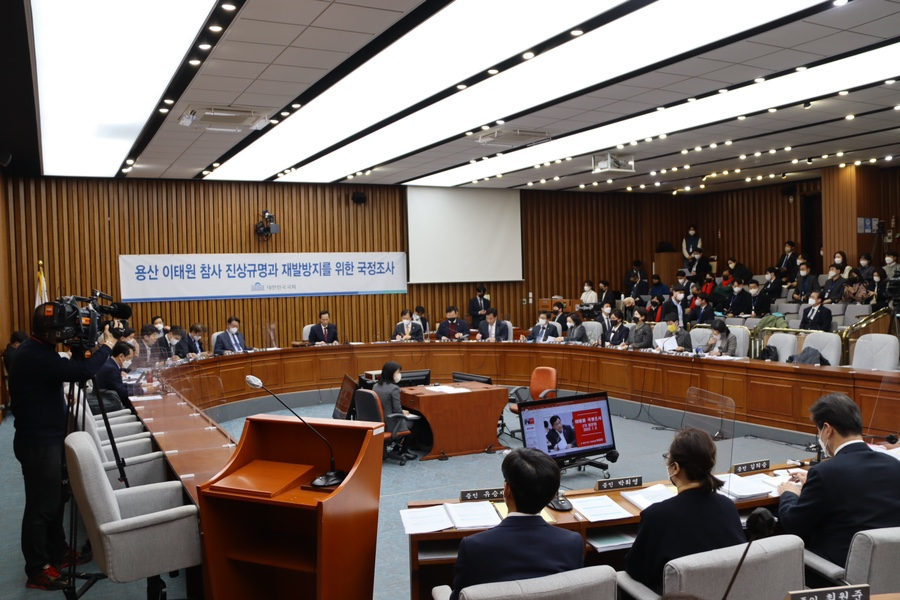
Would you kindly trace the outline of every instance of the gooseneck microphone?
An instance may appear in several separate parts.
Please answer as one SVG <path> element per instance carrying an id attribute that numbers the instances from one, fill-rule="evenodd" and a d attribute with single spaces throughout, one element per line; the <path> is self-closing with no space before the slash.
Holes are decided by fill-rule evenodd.
<path id="1" fill-rule="evenodd" d="M 266 391 L 291 413 L 307 426 L 312 431 L 325 442 L 329 449 L 330 455 L 330 470 L 321 476 L 312 481 L 311 485 L 315 487 L 331 487 L 340 484 L 347 476 L 346 472 L 337 470 L 335 466 L 335 457 L 333 448 L 329 441 L 314 427 L 310 424 L 301 416 L 293 410 L 273 392 L 267 388 L 259 378 L 252 375 L 247 375 L 245 380 L 249 387 L 256 389 L 263 389 Z"/>

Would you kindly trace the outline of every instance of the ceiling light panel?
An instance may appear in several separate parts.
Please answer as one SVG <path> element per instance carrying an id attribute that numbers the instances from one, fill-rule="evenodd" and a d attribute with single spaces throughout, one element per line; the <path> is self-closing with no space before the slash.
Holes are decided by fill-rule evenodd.
<path id="1" fill-rule="evenodd" d="M 541 0 L 457 0 L 315 98 L 299 111 L 228 161 L 211 175 L 210 179 L 262 180 L 424 100 L 461 83 L 530 48 L 583 22 L 620 4 L 626 0 L 569 0 L 562 5 Z M 460 32 L 474 31 L 475 23 L 502 23 L 501 27 L 491 27 L 460 44 Z M 506 115 L 499 113 L 490 115 L 486 123 Z M 348 173 L 370 165 L 353 167 Z"/>
<path id="2" fill-rule="evenodd" d="M 45 175 L 112 177 L 116 174 L 148 119 L 158 110 L 162 95 L 216 3 L 212 1 L 157 0 L 149 10 L 145 3 L 116 0 L 97 0 L 90 2 L 60 2 L 56 0 L 31 0 L 40 123 L 42 166 Z"/>
<path id="3" fill-rule="evenodd" d="M 409 185 L 453 186 L 486 176 L 512 171 L 561 156 L 580 155 L 615 146 L 621 140 L 656 135 L 663 131 L 671 133 L 766 110 L 770 107 L 799 103 L 809 98 L 830 94 L 844 88 L 867 85 L 891 75 L 900 60 L 900 43 L 898 43 L 784 76 L 768 80 L 764 83 L 740 88 L 725 94 L 718 94 L 693 102 L 687 102 L 660 112 L 656 111 L 517 151 L 492 160 L 490 166 L 480 164 L 460 167 L 411 181 Z M 772 118 L 766 113 L 755 118 Z"/>
<path id="4" fill-rule="evenodd" d="M 790 2 L 766 0 L 757 3 L 739 19 L 721 8 L 720 0 L 693 0 L 691 10 L 686 11 L 682 0 L 660 0 L 636 11 L 468 88 L 464 93 L 455 94 L 299 168 L 283 181 L 328 182 L 339 179 L 359 168 L 382 163 L 468 130 L 475 123 L 490 122 L 498 117 L 518 113 L 659 62 L 821 3 L 817 0 Z M 666 39 L 666 44 L 633 44 L 636 30 L 647 39 Z M 610 49 L 627 47 L 628 51 L 610 53 Z"/>

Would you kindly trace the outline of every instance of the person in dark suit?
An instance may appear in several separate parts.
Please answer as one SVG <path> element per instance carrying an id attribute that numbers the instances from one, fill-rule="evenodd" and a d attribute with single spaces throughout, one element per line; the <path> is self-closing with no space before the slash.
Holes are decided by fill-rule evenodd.
<path id="1" fill-rule="evenodd" d="M 177 345 L 184 336 L 184 329 L 177 325 L 174 325 L 170 327 L 168 332 L 158 338 L 157 345 L 159 347 L 161 356 L 167 360 L 176 356 L 176 349 Z"/>
<path id="2" fill-rule="evenodd" d="M 646 282 L 647 276 L 643 268 L 643 264 L 641 260 L 635 259 L 632 264 L 631 269 L 627 271 L 623 279 L 625 294 L 626 296 L 630 295 L 634 298 L 633 291 L 633 286 L 638 282 L 642 281 Z"/>
<path id="3" fill-rule="evenodd" d="M 649 283 L 644 279 L 639 279 L 639 275 L 635 273 L 632 273 L 628 292 L 626 292 L 626 295 L 636 300 L 640 300 L 641 296 L 649 295 Z"/>
<path id="4" fill-rule="evenodd" d="M 685 288 L 679 284 L 672 287 L 672 295 L 668 300 L 663 303 L 662 314 L 665 315 L 672 313 L 676 314 L 680 326 L 686 326 L 686 318 L 687 308 L 689 304 L 688 300 L 686 299 Z"/>
<path id="5" fill-rule="evenodd" d="M 582 324 L 582 320 L 578 313 L 570 313 L 567 318 L 567 331 L 565 335 L 556 338 L 557 342 L 590 344 L 590 340 L 588 336 L 585 328 Z"/>
<path id="6" fill-rule="evenodd" d="M 235 316 L 230 316 L 227 320 L 227 326 L 225 331 L 221 332 L 216 339 L 214 353 L 217 356 L 244 352 L 250 349 L 247 345 L 243 335 L 240 331 L 240 320 Z"/>
<path id="7" fill-rule="evenodd" d="M 692 343 L 689 333 L 683 329 L 679 323 L 677 314 L 673 313 L 669 313 L 665 318 L 668 330 L 664 338 L 675 337 L 677 345 L 675 352 L 683 352 L 692 350 Z"/>
<path id="8" fill-rule="evenodd" d="M 795 251 L 796 245 L 794 241 L 788 239 L 784 246 L 784 252 L 775 263 L 774 271 L 777 276 L 776 279 L 783 283 L 786 283 L 795 279 L 798 267 L 797 262 L 798 256 Z"/>
<path id="9" fill-rule="evenodd" d="M 15 352 L 22 342 L 28 338 L 27 334 L 23 331 L 15 331 L 11 336 L 10 341 L 3 354 L 3 360 L 4 366 L 8 372 Z"/>
<path id="10" fill-rule="evenodd" d="M 190 326 L 188 334 L 182 336 L 180 342 L 176 345 L 175 354 L 180 358 L 194 358 L 205 354 L 203 348 L 202 337 L 206 330 L 205 326 L 200 323 L 195 323 Z"/>
<path id="11" fill-rule="evenodd" d="M 404 309 L 401 313 L 401 322 L 396 325 L 393 334 L 394 339 L 400 341 L 407 341 L 424 342 L 424 332 L 422 326 L 412 320 L 412 312 L 408 309 Z"/>
<path id="12" fill-rule="evenodd" d="M 830 309 L 822 305 L 821 300 L 822 291 L 815 291 L 811 293 L 809 301 L 810 306 L 803 311 L 800 325 L 800 329 L 830 332 L 832 324 L 832 315 Z"/>
<path id="13" fill-rule="evenodd" d="M 310 344 L 318 346 L 333 344 L 338 344 L 338 334 L 336 325 L 330 323 L 330 314 L 326 309 L 319 312 L 319 324 L 310 328 L 309 339 Z"/>
<path id="14" fill-rule="evenodd" d="M 152 368 L 165 359 L 164 358 L 157 343 L 159 335 L 157 328 L 150 324 L 146 324 L 141 329 L 141 339 L 136 342 L 135 356 L 133 362 L 133 368 Z"/>
<path id="15" fill-rule="evenodd" d="M 548 450 L 551 452 L 565 450 L 576 446 L 576 438 L 574 428 L 570 425 L 564 425 L 560 417 L 555 415 L 550 418 L 550 428 L 546 434 L 548 445 Z"/>
<path id="16" fill-rule="evenodd" d="M 540 515 L 541 509 L 558 494 L 560 482 L 559 468 L 554 460 L 541 451 L 531 448 L 515 448 L 504 458 L 501 468 L 504 481 L 504 499 L 509 510 L 507 517 L 497 527 L 463 538 L 460 543 L 453 576 L 451 600 L 457 600 L 461 589 L 483 583 L 512 581 L 540 577 L 584 567 L 584 542 L 580 534 L 550 525 Z"/>
<path id="17" fill-rule="evenodd" d="M 725 312 L 730 317 L 749 314 L 751 311 L 752 299 L 750 293 L 744 289 L 745 280 L 739 278 L 735 278 L 732 287 L 732 294 L 725 306 Z"/>
<path id="18" fill-rule="evenodd" d="M 95 415 L 100 415 L 100 399 L 103 398 L 103 406 L 107 412 L 119 410 L 125 407 L 131 408 L 131 403 L 129 397 L 129 391 L 122 378 L 122 369 L 127 369 L 131 364 L 133 356 L 133 349 L 124 342 L 116 342 L 112 349 L 111 356 L 103 365 L 95 376 L 96 390 L 87 398 L 92 411 Z M 112 392 L 118 397 L 118 401 L 111 401 L 111 397 L 102 393 L 104 391 Z"/>
<path id="19" fill-rule="evenodd" d="M 779 486 L 780 500 L 778 512 L 779 521 L 785 532 L 803 537 L 807 549 L 833 563 L 844 566 L 851 540 L 858 531 L 900 526 L 900 497 L 894 492 L 900 479 L 900 462 L 896 458 L 871 450 L 862 438 L 863 428 L 860 409 L 850 397 L 840 393 L 832 393 L 819 398 L 810 408 L 811 419 L 816 426 L 818 441 L 824 453 L 831 458 L 811 467 L 808 472 L 797 472 L 793 477 L 796 483 L 784 483 Z M 817 587 L 822 583 L 807 572 L 807 586 Z"/>
<path id="20" fill-rule="evenodd" d="M 711 324 L 715 318 L 715 313 L 714 308 L 711 304 L 709 295 L 703 292 L 700 292 L 697 297 L 698 300 L 697 305 L 694 309 L 690 311 L 687 318 L 688 322 L 695 322 L 698 324 Z"/>
<path id="21" fill-rule="evenodd" d="M 537 324 L 533 327 L 528 335 L 520 335 L 520 341 L 526 341 L 544 343 L 552 341 L 555 336 L 555 328 L 550 325 L 550 314 L 545 311 L 540 311 Z"/>
<path id="22" fill-rule="evenodd" d="M 642 306 L 635 309 L 633 320 L 636 327 L 630 328 L 629 335 L 627 342 L 628 346 L 633 349 L 648 349 L 653 347 L 652 333 L 652 329 L 646 322 L 649 313 Z"/>
<path id="23" fill-rule="evenodd" d="M 413 316 L 413 321 L 419 323 L 425 333 L 429 332 L 429 322 L 425 315 L 425 308 L 420 305 L 415 307 L 415 313 Z"/>
<path id="24" fill-rule="evenodd" d="M 510 332 L 507 324 L 498 318 L 498 313 L 497 309 L 492 307 L 486 311 L 485 319 L 479 326 L 479 330 L 475 339 L 485 341 L 508 341 Z"/>
<path id="25" fill-rule="evenodd" d="M 629 328 L 624 325 L 624 313 L 619 309 L 614 309 L 610 317 L 610 321 L 611 325 L 609 330 L 604 330 L 603 340 L 606 347 L 618 347 L 626 344 L 629 334 Z"/>
<path id="26" fill-rule="evenodd" d="M 763 294 L 758 282 L 754 279 L 747 283 L 751 299 L 751 303 L 749 315 L 752 317 L 761 317 L 766 315 L 770 312 L 771 306 L 771 302 L 767 296 Z"/>
<path id="27" fill-rule="evenodd" d="M 449 340 L 456 341 L 464 339 L 468 337 L 470 332 L 468 325 L 465 321 L 458 318 L 458 309 L 455 305 L 446 307 L 446 319 L 439 324 L 437 331 L 436 336 L 439 341 L 444 341 Z"/>
<path id="28" fill-rule="evenodd" d="M 697 248 L 694 252 L 692 258 L 686 267 L 688 274 L 688 279 L 693 282 L 702 283 L 707 275 L 712 272 L 712 268 L 709 259 L 706 257 L 702 248 Z"/>
<path id="29" fill-rule="evenodd" d="M 845 288 L 848 284 L 847 279 L 841 276 L 841 266 L 834 263 L 829 266 L 828 278 L 822 287 L 822 304 L 829 304 L 840 303 L 843 298 Z"/>
<path id="30" fill-rule="evenodd" d="M 783 287 L 785 284 L 779 276 L 777 267 L 767 267 L 765 275 L 766 282 L 761 289 L 760 294 L 766 296 L 771 303 L 774 303 L 781 299 Z"/>
<path id="31" fill-rule="evenodd" d="M 711 436 L 703 430 L 690 428 L 677 432 L 668 452 L 664 454 L 668 476 L 677 489 L 677 496 L 649 506 L 642 511 L 638 532 L 634 543 L 625 558 L 625 570 L 633 578 L 658 591 L 661 587 L 664 567 L 670 560 L 689 555 L 727 547 L 747 542 L 734 501 L 716 491 L 724 484 L 712 475 L 716 462 L 716 446 Z"/>
<path id="32" fill-rule="evenodd" d="M 611 316 L 614 302 L 607 300 L 600 305 L 600 314 L 596 316 L 594 320 L 602 325 L 602 333 L 601 338 L 606 339 L 607 332 L 611 329 L 612 325 L 611 320 Z"/>
<path id="33" fill-rule="evenodd" d="M 468 313 L 470 317 L 471 329 L 478 329 L 480 325 L 485 319 L 486 311 L 491 308 L 491 300 L 485 297 L 486 292 L 486 288 L 483 284 L 479 284 L 476 288 L 476 296 L 469 301 Z"/>
<path id="34" fill-rule="evenodd" d="M 797 279 L 790 284 L 793 291 L 791 295 L 792 301 L 796 303 L 806 303 L 813 291 L 818 291 L 820 288 L 816 274 L 812 272 L 811 268 L 807 262 L 803 262 L 799 267 Z"/>
<path id="35" fill-rule="evenodd" d="M 753 278 L 753 274 L 746 266 L 739 262 L 733 257 L 729 257 L 727 260 L 728 267 L 732 275 L 735 279 L 739 279 L 745 282 Z"/>
<path id="36" fill-rule="evenodd" d="M 553 304 L 553 320 L 559 324 L 562 332 L 566 334 L 568 325 L 567 314 L 565 311 L 566 305 L 562 302 L 558 301 Z"/>
<path id="37" fill-rule="evenodd" d="M 598 282 L 597 294 L 598 298 L 596 302 L 600 303 L 609 302 L 615 305 L 615 301 L 621 297 L 621 293 L 610 289 L 608 280 L 602 280 Z"/>

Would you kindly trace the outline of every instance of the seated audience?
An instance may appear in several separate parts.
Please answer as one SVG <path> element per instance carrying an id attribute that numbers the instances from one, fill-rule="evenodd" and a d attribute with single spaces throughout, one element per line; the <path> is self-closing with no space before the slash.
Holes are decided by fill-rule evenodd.
<path id="1" fill-rule="evenodd" d="M 900 526 L 900 497 L 895 493 L 900 476 L 900 462 L 893 457 L 870 449 L 863 439 L 863 424 L 859 407 L 850 397 L 840 393 L 832 393 L 822 397 L 810 407 L 811 419 L 816 426 L 818 442 L 826 457 L 832 457 L 811 467 L 807 472 L 797 471 L 793 478 L 797 483 L 782 483 L 778 490 L 781 495 L 778 513 L 779 523 L 786 533 L 797 535 L 804 539 L 806 549 L 837 565 L 844 567 L 852 537 L 859 531 Z M 834 585 L 807 571 L 806 586 Z"/>
<path id="2" fill-rule="evenodd" d="M 838 303 L 842 301 L 847 281 L 841 274 L 841 267 L 835 263 L 829 266 L 828 278 L 821 289 L 822 293 L 822 304 L 828 304 Z"/>
<path id="3" fill-rule="evenodd" d="M 711 296 L 714 292 L 716 287 L 715 276 L 711 273 L 707 273 L 704 277 L 702 281 L 701 287 L 701 291 Z"/>
<path id="4" fill-rule="evenodd" d="M 713 304 L 724 309 L 728 304 L 733 293 L 732 287 L 734 282 L 734 277 L 728 268 L 722 270 L 722 278 L 721 282 L 717 284 L 711 296 Z"/>
<path id="5" fill-rule="evenodd" d="M 612 312 L 612 305 L 613 303 L 609 301 L 602 302 L 600 313 L 595 320 L 601 324 L 604 332 L 608 331 L 611 327 L 610 316 Z"/>
<path id="6" fill-rule="evenodd" d="M 446 319 L 439 324 L 436 334 L 438 341 L 445 341 L 449 340 L 456 341 L 467 338 L 470 332 L 468 325 L 465 321 L 458 319 L 458 308 L 455 306 L 448 306 L 445 311 Z"/>
<path id="7" fill-rule="evenodd" d="M 642 296 L 649 295 L 649 286 L 647 281 L 639 278 L 638 274 L 632 272 L 630 282 L 626 296 L 634 299 L 639 300 Z"/>
<path id="8" fill-rule="evenodd" d="M 751 302 L 749 316 L 757 318 L 767 315 L 771 309 L 771 302 L 768 296 L 763 294 L 758 282 L 754 279 L 748 282 L 749 293 Z"/>
<path id="9" fill-rule="evenodd" d="M 872 281 L 868 286 L 868 291 L 865 303 L 872 305 L 873 312 L 881 309 L 887 306 L 888 300 L 885 296 L 885 288 L 887 281 L 887 277 L 884 269 L 879 267 L 874 270 Z"/>
<path id="10" fill-rule="evenodd" d="M 633 349 L 645 349 L 653 347 L 652 331 L 652 327 L 646 323 L 648 315 L 647 310 L 639 306 L 635 311 L 633 319 L 635 326 L 630 329 L 627 345 Z"/>
<path id="11" fill-rule="evenodd" d="M 130 367 L 133 357 L 133 349 L 124 342 L 117 342 L 113 347 L 111 355 L 95 375 L 96 390 L 88 396 L 88 402 L 94 415 L 100 415 L 100 406 L 101 400 L 106 413 L 132 407 L 129 392 L 122 378 L 122 370 Z M 131 394 L 135 395 L 141 393 L 133 390 Z M 116 397 L 118 399 L 113 402 L 112 397 Z M 106 394 L 102 392 L 112 392 L 112 394 Z"/>
<path id="12" fill-rule="evenodd" d="M 686 274 L 684 270 L 678 270 L 676 274 L 676 284 L 681 286 L 685 289 L 688 289 L 689 283 Z"/>
<path id="13" fill-rule="evenodd" d="M 161 350 L 157 344 L 158 336 L 158 328 L 151 324 L 146 324 L 141 329 L 141 339 L 137 342 L 137 346 L 141 349 L 136 354 L 133 360 L 132 367 L 136 369 L 156 367 L 165 357 L 162 356 Z"/>
<path id="14" fill-rule="evenodd" d="M 833 264 L 838 267 L 839 274 L 843 279 L 847 279 L 849 275 L 849 272 L 852 267 L 849 263 L 845 252 L 841 250 L 836 252 L 834 255 Z"/>
<path id="15" fill-rule="evenodd" d="M 637 305 L 634 299 L 627 296 L 623 301 L 623 308 L 624 320 L 626 323 L 632 321 L 634 313 L 634 309 L 638 306 Z"/>
<path id="16" fill-rule="evenodd" d="M 158 338 L 157 345 L 160 350 L 160 354 L 166 361 L 176 356 L 176 348 L 178 344 L 184 336 L 184 331 L 178 324 L 170 327 L 167 333 Z"/>
<path id="17" fill-rule="evenodd" d="M 253 348 L 247 346 L 246 342 L 243 335 L 240 331 L 240 320 L 235 316 L 231 316 L 227 318 L 226 329 L 219 334 L 215 341 L 214 354 L 218 356 L 244 352 Z"/>
<path id="18" fill-rule="evenodd" d="M 577 343 L 588 344 L 590 341 L 585 328 L 582 324 L 582 318 L 576 313 L 570 313 L 567 318 L 567 332 L 565 336 L 556 337 L 556 342 Z"/>
<path id="19" fill-rule="evenodd" d="M 817 276 L 812 272 L 807 263 L 803 263 L 799 267 L 797 280 L 792 284 L 793 292 L 791 296 L 794 303 L 807 303 L 812 292 L 818 292 L 820 289 L 818 282 Z"/>
<path id="20" fill-rule="evenodd" d="M 713 356 L 735 356 L 737 347 L 737 338 L 733 335 L 723 319 L 715 319 L 711 326 L 712 331 L 707 343 L 703 346 L 702 351 Z"/>
<path id="21" fill-rule="evenodd" d="M 830 309 L 822 305 L 821 296 L 821 291 L 815 291 L 810 294 L 808 302 L 809 306 L 802 311 L 802 316 L 800 325 L 800 329 L 830 332 L 832 325 L 832 315 Z"/>
<path id="22" fill-rule="evenodd" d="M 674 313 L 670 313 L 665 316 L 668 330 L 664 337 L 666 338 L 675 337 L 677 345 L 675 349 L 676 352 L 692 351 L 692 344 L 690 336 L 681 326 L 678 321 L 678 315 Z"/>
<path id="23" fill-rule="evenodd" d="M 651 286 L 649 292 L 650 296 L 657 296 L 670 295 L 670 290 L 668 286 L 662 282 L 660 276 L 657 274 L 653 274 L 651 278 Z"/>
<path id="24" fill-rule="evenodd" d="M 606 302 L 610 302 L 614 304 L 616 300 L 621 297 L 621 293 L 610 289 L 609 282 L 606 280 L 602 280 L 598 282 L 597 293 L 597 302 L 601 303 Z"/>
<path id="25" fill-rule="evenodd" d="M 566 305 L 562 302 L 558 301 L 553 304 L 553 320 L 560 325 L 561 332 L 566 333 L 568 325 L 567 324 L 567 314 L 565 310 Z"/>
<path id="26" fill-rule="evenodd" d="M 794 288 L 797 281 L 800 276 L 800 271 L 804 265 L 806 266 L 808 271 L 813 274 L 812 271 L 812 263 L 810 263 L 810 257 L 806 254 L 802 253 L 798 255 L 796 263 L 797 264 L 797 268 L 795 272 L 795 276 L 789 283 L 789 288 Z"/>
<path id="27" fill-rule="evenodd" d="M 591 304 L 597 302 L 598 295 L 594 290 L 594 284 L 592 280 L 588 279 L 584 281 L 583 288 L 583 293 L 580 298 L 582 304 Z"/>
<path id="28" fill-rule="evenodd" d="M 203 335 L 206 331 L 206 327 L 201 323 L 195 323 L 190 326 L 188 334 L 181 337 L 181 341 L 177 345 L 175 349 L 175 354 L 181 358 L 194 358 L 208 355 L 208 353 L 204 352 L 202 339 Z"/>
<path id="29" fill-rule="evenodd" d="M 632 577 L 657 591 L 661 589 L 664 567 L 670 561 L 684 556 L 746 543 L 739 515 L 733 501 L 716 491 L 724 484 L 712 475 L 716 462 L 716 445 L 709 434 L 698 429 L 687 429 L 676 433 L 668 452 L 663 455 L 670 480 L 678 490 L 675 497 L 654 504 L 643 510 L 636 539 L 625 558 L 625 570 Z"/>
<path id="30" fill-rule="evenodd" d="M 900 263 L 898 263 L 898 256 L 897 252 L 891 251 L 887 251 L 885 254 L 885 263 L 884 268 L 887 278 L 891 279 L 896 276 L 898 267 L 900 267 Z"/>
<path id="31" fill-rule="evenodd" d="M 664 315 L 672 313 L 676 314 L 678 319 L 679 325 L 683 327 L 686 323 L 686 317 L 688 302 L 685 297 L 684 287 L 680 285 L 675 285 L 672 289 L 673 295 L 662 305 L 662 311 Z"/>
<path id="32" fill-rule="evenodd" d="M 688 279 L 697 283 L 704 281 L 707 275 L 712 273 L 712 269 L 709 259 L 705 256 L 702 248 L 698 248 L 694 251 L 692 260 L 689 263 L 687 267 L 688 271 Z"/>
<path id="33" fill-rule="evenodd" d="M 483 284 L 479 284 L 476 288 L 476 296 L 470 300 L 468 312 L 470 317 L 471 329 L 477 330 L 479 326 L 485 319 L 486 311 L 491 308 L 491 300 L 485 297 L 486 293 L 486 288 Z"/>
<path id="34" fill-rule="evenodd" d="M 384 364 L 379 380 L 372 388 L 380 400 L 385 420 L 385 430 L 391 433 L 399 420 L 398 433 L 409 431 L 406 420 L 396 416 L 389 416 L 400 414 L 408 416 L 409 412 L 402 408 L 400 398 L 400 389 L 398 385 L 401 380 L 401 365 L 392 361 Z M 409 436 L 404 436 L 399 438 L 391 451 L 405 459 L 415 459 L 419 457 L 405 448 Z"/>
<path id="35" fill-rule="evenodd" d="M 863 253 L 859 259 L 859 272 L 862 279 L 866 283 L 871 282 L 875 268 L 873 264 L 871 255 L 867 253 Z"/>
<path id="36" fill-rule="evenodd" d="M 726 316 L 732 317 L 751 313 L 751 297 L 748 291 L 744 290 L 744 280 L 740 278 L 734 277 L 732 288 L 732 293 L 725 308 Z"/>
<path id="37" fill-rule="evenodd" d="M 550 325 L 550 317 L 549 313 L 545 311 L 540 311 L 537 324 L 531 330 L 528 336 L 520 335 L 520 341 L 528 341 L 541 343 L 545 343 L 551 341 L 555 338 L 555 328 Z"/>
<path id="38" fill-rule="evenodd" d="M 328 310 L 322 310 L 319 314 L 319 324 L 311 328 L 309 334 L 309 341 L 311 345 L 320 346 L 339 343 L 338 338 L 338 333 L 336 325 L 330 323 L 330 314 Z"/>
<path id="39" fill-rule="evenodd" d="M 498 318 L 498 312 L 496 308 L 491 307 L 486 311 L 485 320 L 481 322 L 476 338 L 478 340 L 493 342 L 500 341 L 508 341 L 510 332 L 507 324 Z"/>
<path id="40" fill-rule="evenodd" d="M 845 284 L 841 302 L 862 304 L 867 300 L 869 291 L 859 269 L 853 268 L 850 272 L 849 276 Z"/>
<path id="41" fill-rule="evenodd" d="M 690 285 L 688 299 L 688 310 L 693 310 L 696 306 L 698 302 L 698 296 L 700 292 L 700 285 L 696 283 L 691 283 Z"/>
<path id="42" fill-rule="evenodd" d="M 753 278 L 752 272 L 745 266 L 733 257 L 729 257 L 727 262 L 729 270 L 734 278 L 746 282 Z"/>
<path id="43" fill-rule="evenodd" d="M 658 322 L 662 321 L 664 315 L 663 308 L 664 301 L 662 295 L 654 295 L 648 305 L 648 320 L 654 322 Z"/>
<path id="44" fill-rule="evenodd" d="M 607 347 L 616 347 L 625 346 L 629 335 L 629 328 L 624 325 L 624 313 L 619 309 L 614 309 L 610 317 L 611 326 L 609 330 L 604 332 L 603 345 Z"/>
<path id="45" fill-rule="evenodd" d="M 430 331 L 429 326 L 429 322 L 425 314 L 425 308 L 420 305 L 415 307 L 415 312 L 412 316 L 414 322 L 420 323 L 424 333 L 428 333 Z"/>
<path id="46" fill-rule="evenodd" d="M 504 458 L 501 467 L 504 483 L 504 498 L 509 513 L 499 526 L 463 538 L 460 542 L 454 569 L 451 600 L 457 600 L 461 590 L 476 584 L 511 581 L 538 577 L 581 568 L 584 562 L 584 542 L 580 534 L 547 523 L 540 515 L 542 510 L 558 493 L 560 482 L 560 472 L 555 460 L 537 449 L 515 448 Z M 536 551 L 539 547 L 548 551 Z"/>
<path id="47" fill-rule="evenodd" d="M 421 324 L 412 320 L 412 312 L 408 309 L 403 309 L 401 313 L 401 321 L 396 325 L 393 333 L 395 340 L 402 341 L 424 342 L 424 332 Z"/>
<path id="48" fill-rule="evenodd" d="M 766 283 L 762 288 L 760 294 L 765 296 L 772 303 L 779 301 L 782 297 L 783 286 L 787 285 L 778 275 L 778 270 L 774 267 L 768 267 L 766 270 L 765 277 Z"/>
<path id="49" fill-rule="evenodd" d="M 689 312 L 687 318 L 688 322 L 694 322 L 697 324 L 707 324 L 712 323 L 715 318 L 715 311 L 710 301 L 709 295 L 700 291 L 697 298 L 698 302 L 695 308 Z"/>

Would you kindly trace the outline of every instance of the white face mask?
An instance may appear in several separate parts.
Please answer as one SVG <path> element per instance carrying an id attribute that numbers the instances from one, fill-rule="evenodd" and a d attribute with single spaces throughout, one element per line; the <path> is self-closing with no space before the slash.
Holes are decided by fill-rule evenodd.
<path id="1" fill-rule="evenodd" d="M 804 277 L 808 275 L 808 271 L 801 271 L 799 272 L 800 276 Z"/>
<path id="2" fill-rule="evenodd" d="M 586 285 L 584 287 L 584 291 L 587 292 L 589 292 L 591 289 L 591 287 Z"/>
<path id="3" fill-rule="evenodd" d="M 752 295 L 750 296 L 754 296 L 758 295 L 759 291 L 759 290 L 757 287 L 756 289 L 752 288 L 748 292 Z"/>
<path id="4" fill-rule="evenodd" d="M 129 369 L 132 363 L 132 359 L 127 359 L 129 360 L 125 360 L 122 364 L 122 368 L 124 369 Z"/>
<path id="5" fill-rule="evenodd" d="M 575 326 L 575 324 L 571 321 L 567 321 L 567 327 L 570 328 L 574 328 Z"/>
<path id="6" fill-rule="evenodd" d="M 162 324 L 156 324 L 155 327 L 157 330 L 157 331 L 161 333 L 164 329 L 164 325 Z"/>
<path id="7" fill-rule="evenodd" d="M 829 277 L 833 278 L 834 277 L 837 275 L 837 272 L 833 270 L 830 270 L 829 273 Z"/>
<path id="8" fill-rule="evenodd" d="M 688 232 L 690 236 L 694 236 L 696 233 L 696 231 L 694 230 L 689 230 L 689 232 Z"/>
<path id="9" fill-rule="evenodd" d="M 769 273 L 768 272 L 765 276 L 766 281 L 772 281 L 773 279 L 773 274 Z"/>
<path id="10" fill-rule="evenodd" d="M 736 294 L 740 293 L 743 289 L 744 288 L 736 286 L 732 288 L 735 294 Z"/>
<path id="11" fill-rule="evenodd" d="M 842 264 L 842 257 L 839 256 L 834 258 L 834 263 L 838 265 Z"/>
<path id="12" fill-rule="evenodd" d="M 734 269 L 736 265 L 736 263 L 729 263 L 729 267 L 730 269 Z"/>
<path id="13" fill-rule="evenodd" d="M 868 266 L 869 262 L 870 261 L 864 260 L 860 260 L 860 264 L 863 268 L 864 267 Z"/>
<path id="14" fill-rule="evenodd" d="M 873 279 L 873 281 L 877 283 L 880 282 L 881 278 L 878 276 L 874 276 Z"/>
<path id="15" fill-rule="evenodd" d="M 199 342 L 202 338 L 202 336 L 200 335 L 192 335 L 192 339 L 193 338 L 195 342 Z"/>
<path id="16" fill-rule="evenodd" d="M 683 285 L 686 281 L 687 280 L 683 278 L 679 278 L 678 281 L 679 284 Z"/>
<path id="17" fill-rule="evenodd" d="M 811 306 L 816 304 L 816 299 L 812 298 L 809 298 L 808 303 Z"/>
<path id="18" fill-rule="evenodd" d="M 411 321 L 409 321 L 411 320 L 406 318 L 402 320 L 404 326 L 409 326 Z"/>
<path id="19" fill-rule="evenodd" d="M 675 299 L 680 302 L 684 297 L 684 294 L 680 292 L 679 292 L 675 294 Z"/>
<path id="20" fill-rule="evenodd" d="M 393 379 L 394 383 L 398 383 L 401 381 L 402 377 L 400 372 L 398 371 L 393 375 Z"/>
<path id="21" fill-rule="evenodd" d="M 818 434 L 817 435 L 817 443 L 822 450 L 823 453 L 826 458 L 830 458 L 831 456 L 825 444 Z"/>
<path id="22" fill-rule="evenodd" d="M 538 323 L 540 326 L 544 326 L 547 324 L 547 320 L 544 318 L 540 318 L 538 322 Z"/>
<path id="23" fill-rule="evenodd" d="M 607 315 L 609 315 L 610 314 L 612 309 L 610 309 L 612 308 L 607 306 L 602 309 L 602 312 Z"/>
<path id="24" fill-rule="evenodd" d="M 228 329 L 229 333 L 233 335 L 237 333 L 238 332 L 238 328 L 236 327 L 232 327 Z"/>
<path id="25" fill-rule="evenodd" d="M 889 256 L 887 257 L 885 257 L 885 263 L 889 265 L 894 263 L 894 258 Z"/>

